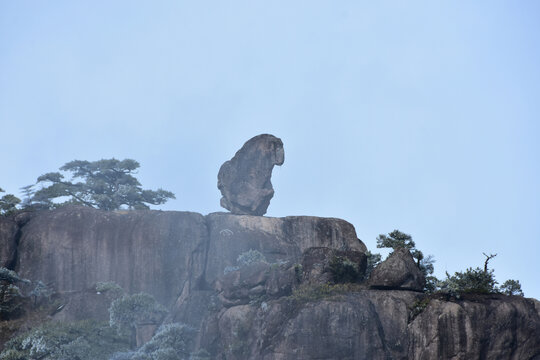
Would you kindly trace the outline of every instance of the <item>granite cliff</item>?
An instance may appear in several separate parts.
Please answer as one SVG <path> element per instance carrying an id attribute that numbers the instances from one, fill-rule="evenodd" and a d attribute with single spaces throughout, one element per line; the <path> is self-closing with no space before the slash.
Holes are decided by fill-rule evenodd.
<path id="1" fill-rule="evenodd" d="M 1 322 L 0 350 L 6 340 L 25 329 L 45 321 L 67 322 L 87 319 L 108 320 L 112 298 L 103 284 L 119 285 L 127 294 L 148 293 L 168 309 L 167 317 L 135 322 L 131 345 L 151 344 L 159 324 L 183 324 L 178 329 L 190 329 L 192 337 L 181 352 L 153 357 L 125 355 L 114 359 L 211 359 L 230 360 L 257 359 L 267 360 L 350 359 L 540 359 L 540 302 L 519 296 L 469 294 L 459 298 L 423 292 L 426 279 L 408 250 L 400 247 L 366 276 L 367 250 L 350 223 L 341 219 L 304 216 L 292 216 L 281 218 L 264 217 L 274 192 L 270 179 L 273 167 L 284 163 L 283 142 L 272 135 L 264 134 L 250 139 L 218 172 L 218 187 L 222 194 L 221 205 L 232 212 L 205 215 L 189 212 L 140 210 L 106 211 L 80 206 L 64 206 L 54 210 L 22 212 L 10 217 L 0 216 L 0 266 L 16 271 L 19 276 L 50 290 L 44 300 L 52 309 L 39 318 L 34 315 L 40 305 L 37 299 L 14 318 Z M 32 342 L 36 349 L 44 346 L 41 333 Z M 6 359 L 22 359 L 16 348 Z M 88 346 L 84 339 L 77 338 L 78 346 Z M 191 357 L 202 351 L 205 357 Z M 8 277 L 14 274 L 4 269 Z"/>
<path id="2" fill-rule="evenodd" d="M 352 283 L 338 283 L 329 270 L 329 264 L 335 257 L 353 262 L 361 274 L 365 269 L 365 246 L 357 237 L 354 227 L 344 220 L 301 216 L 280 218 L 214 213 L 206 216 L 188 212 L 138 211 L 109 212 L 82 207 L 64 207 L 56 210 L 20 214 L 13 218 L 0 218 L 1 264 L 17 271 L 21 277 L 50 284 L 63 300 L 62 309 L 50 317 L 56 320 L 74 320 L 88 318 L 107 318 L 108 299 L 92 290 L 95 283 L 102 281 L 115 281 L 129 293 L 148 292 L 171 311 L 165 321 L 186 323 L 198 330 L 194 348 L 204 348 L 218 359 L 540 359 L 540 303 L 533 299 L 495 294 L 469 296 L 459 300 L 433 297 L 412 289 L 409 278 L 400 283 L 395 281 L 381 289 L 370 286 L 361 276 Z M 262 254 L 264 261 L 238 262 L 239 256 L 252 253 Z"/>

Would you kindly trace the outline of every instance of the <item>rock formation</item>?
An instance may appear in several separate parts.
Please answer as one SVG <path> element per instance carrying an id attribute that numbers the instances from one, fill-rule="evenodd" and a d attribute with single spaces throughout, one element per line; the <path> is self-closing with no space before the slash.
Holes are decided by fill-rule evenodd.
<path id="1" fill-rule="evenodd" d="M 423 291 L 425 284 L 425 277 L 416 264 L 408 249 L 404 248 L 398 248 L 384 261 L 372 271 L 369 281 L 370 286 L 374 288 L 385 289 L 401 289 L 417 291 Z"/>
<path id="2" fill-rule="evenodd" d="M 81 206 L 68 206 L 52 211 L 44 211 L 33 217 L 19 229 L 6 219 L 8 232 L 2 236 L 2 249 L 11 249 L 2 253 L 1 263 L 9 262 L 16 250 L 18 254 L 15 269 L 21 277 L 52 284 L 57 292 L 83 291 L 97 282 L 114 281 L 130 293 L 149 292 L 161 303 L 168 306 L 175 302 L 179 294 L 194 288 L 209 288 L 222 276 L 226 268 L 236 266 L 239 255 L 250 250 L 256 250 L 262 253 L 269 263 L 285 262 L 289 264 L 299 263 L 305 250 L 323 245 L 340 250 L 355 250 L 364 254 L 366 247 L 357 237 L 353 225 L 342 220 L 312 217 L 295 217 L 275 218 L 217 213 L 204 216 L 193 212 L 161 211 L 103 211 Z M 15 234 L 20 231 L 18 249 L 15 249 Z"/>
<path id="3" fill-rule="evenodd" d="M 333 258 L 354 264 L 361 276 L 365 268 L 365 245 L 357 238 L 354 227 L 344 220 L 312 217 L 275 218 L 217 213 L 207 215 L 185 212 L 140 211 L 108 212 L 82 207 L 64 207 L 56 210 L 39 212 L 21 222 L 0 218 L 0 249 L 11 249 L 0 253 L 2 263 L 10 263 L 22 277 L 53 284 L 62 305 L 52 317 L 57 320 L 68 321 L 92 317 L 106 319 L 108 306 L 107 295 L 95 291 L 95 281 L 115 281 L 129 293 L 148 292 L 170 309 L 167 321 L 185 323 L 197 330 L 193 350 L 205 349 L 216 359 L 234 360 L 247 359 L 277 360 L 340 359 L 540 359 L 540 303 L 534 299 L 496 294 L 464 296 L 458 300 L 419 292 L 421 281 L 410 268 L 410 254 L 398 250 L 372 273 L 373 278 L 369 283 L 337 284 L 332 269 Z M 143 343 L 155 329 L 147 326 L 138 339 Z"/>
<path id="4" fill-rule="evenodd" d="M 31 218 L 20 230 L 17 264 L 15 270 L 22 276 L 52 284 L 55 290 L 60 292 L 85 290 L 97 282 L 115 281 L 130 293 L 145 292 L 151 293 L 165 305 L 171 305 L 186 284 L 193 284 L 200 280 L 204 270 L 207 232 L 205 219 L 201 214 L 187 212 L 135 211 L 118 212 L 106 211 L 98 211 L 91 208 L 79 206 L 69 206 L 53 211 L 45 211 Z"/>
<path id="5" fill-rule="evenodd" d="M 231 160 L 225 162 L 221 167 L 218 174 L 218 187 L 222 195 L 221 206 L 229 210 L 234 214 L 264 215 L 274 194 L 271 182 L 272 168 L 276 165 L 282 165 L 284 161 L 284 152 L 282 140 L 272 135 L 262 134 L 247 141 Z"/>

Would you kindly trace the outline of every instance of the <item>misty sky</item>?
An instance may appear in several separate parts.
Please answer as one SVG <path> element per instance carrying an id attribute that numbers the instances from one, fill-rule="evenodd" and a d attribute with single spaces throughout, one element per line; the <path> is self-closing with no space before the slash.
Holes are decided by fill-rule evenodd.
<path id="1" fill-rule="evenodd" d="M 498 280 L 519 279 L 527 296 L 540 298 L 539 264 L 540 246 L 540 1 L 448 1 L 444 2 L 330 1 L 0 1 L 0 123 L 2 146 L 0 187 L 20 196 L 19 187 L 34 183 L 37 177 L 75 159 L 132 158 L 142 163 L 138 176 L 144 188 L 172 190 L 178 199 L 157 208 L 207 213 L 220 211 L 216 172 L 252 136 L 269 132 L 284 140 L 285 164 L 274 169 L 273 183 L 276 191 L 267 216 L 310 215 L 342 218 L 354 224 L 359 237 L 374 251 L 376 235 L 397 229 L 412 234 L 419 250 L 435 256 L 436 276 L 483 265 L 483 252 L 499 254 L 490 262 Z"/>

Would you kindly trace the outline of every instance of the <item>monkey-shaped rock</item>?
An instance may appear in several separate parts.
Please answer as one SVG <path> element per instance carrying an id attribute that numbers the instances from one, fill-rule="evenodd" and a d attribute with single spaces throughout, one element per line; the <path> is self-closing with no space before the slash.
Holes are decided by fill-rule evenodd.
<path id="1" fill-rule="evenodd" d="M 218 174 L 218 188 L 223 196 L 220 202 L 221 206 L 235 214 L 254 215 L 261 216 L 265 214 L 274 192 L 271 182 L 271 176 L 274 165 L 282 165 L 284 161 L 284 150 L 282 141 L 273 135 L 263 134 L 254 137 L 246 142 L 231 160 L 225 162 L 221 167 Z"/>

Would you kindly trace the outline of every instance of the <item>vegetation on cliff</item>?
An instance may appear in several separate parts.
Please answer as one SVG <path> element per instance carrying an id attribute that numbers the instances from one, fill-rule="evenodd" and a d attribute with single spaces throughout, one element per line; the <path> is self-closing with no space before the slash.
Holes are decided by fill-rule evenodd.
<path id="1" fill-rule="evenodd" d="M 21 200 L 12 194 L 5 194 L 7 195 L 3 195 L 0 199 L 0 215 L 8 215 L 12 213 L 17 209 L 17 205 L 21 202 Z M 0 193 L 5 192 L 1 187 L 0 189 Z"/>
<path id="2" fill-rule="evenodd" d="M 130 159 L 118 160 L 114 158 L 95 161 L 75 160 L 67 163 L 60 167 L 60 172 L 49 172 L 38 177 L 36 184 L 23 187 L 22 189 L 26 196 L 23 202 L 11 194 L 3 196 L 0 200 L 0 214 L 9 214 L 15 211 L 19 205 L 27 209 L 50 209 L 69 204 L 82 205 L 104 210 L 115 210 L 123 208 L 132 209 L 149 209 L 148 204 L 159 205 L 176 197 L 173 193 L 164 189 L 152 190 L 143 189 L 135 175 L 140 165 L 136 160 Z"/>
<path id="3" fill-rule="evenodd" d="M 486 258 L 483 269 L 479 267 L 475 268 L 469 268 L 462 272 L 458 271 L 453 275 L 446 273 L 446 279 L 440 280 L 433 275 L 435 261 L 432 255 L 425 257 L 421 251 L 417 249 L 411 235 L 402 232 L 398 230 L 394 230 L 387 235 L 382 234 L 377 237 L 377 248 L 390 248 L 394 250 L 402 248 L 408 249 L 425 277 L 426 283 L 424 290 L 428 293 L 442 292 L 458 298 L 464 293 L 474 293 L 479 294 L 500 293 L 508 295 L 519 295 L 523 296 L 521 285 L 518 280 L 506 280 L 501 287 L 497 287 L 498 282 L 496 281 L 493 269 L 488 269 L 488 262 L 497 255 L 495 254 L 484 254 Z M 380 260 L 380 255 L 369 253 L 368 264 L 371 262 L 374 268 Z"/>

